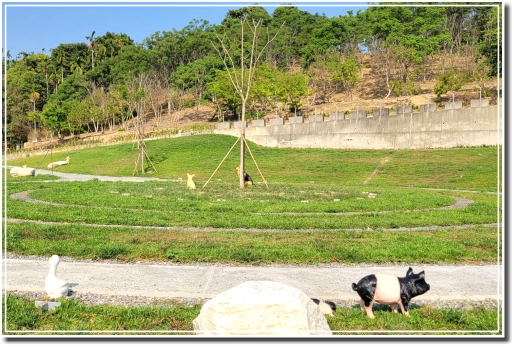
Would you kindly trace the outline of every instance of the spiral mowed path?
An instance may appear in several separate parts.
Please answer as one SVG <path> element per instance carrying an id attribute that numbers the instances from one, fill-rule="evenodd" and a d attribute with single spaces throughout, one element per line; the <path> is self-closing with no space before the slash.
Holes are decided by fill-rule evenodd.
<path id="1" fill-rule="evenodd" d="M 385 214 L 403 212 L 416 212 L 442 210 L 462 209 L 474 203 L 472 199 L 454 196 L 449 196 L 456 202 L 447 206 L 426 208 L 422 209 L 398 210 L 346 212 L 274 212 L 260 213 L 256 212 L 253 214 L 272 215 L 315 215 L 342 216 L 374 214 Z M 58 176 L 59 180 L 43 181 L 38 182 L 50 182 L 58 184 L 59 182 L 88 181 L 94 179 L 105 182 L 167 182 L 177 182 L 177 180 L 170 180 L 154 178 L 140 177 L 125 177 L 103 176 L 79 174 L 45 170 L 38 170 L 38 174 L 44 174 Z M 146 225 L 142 226 L 134 225 L 108 224 L 82 223 L 80 225 L 98 227 L 129 227 L 167 230 L 212 231 L 223 231 L 228 229 L 223 228 L 209 227 L 176 227 L 156 226 Z M 29 203 L 42 204 L 54 206 L 79 208 L 87 206 L 78 204 L 67 204 L 33 198 L 29 195 L 37 190 L 28 190 L 11 194 L 9 198 Z M 466 228 L 476 226 L 483 226 L 492 227 L 499 226 L 499 223 L 490 223 L 488 224 L 469 224 L 446 226 L 437 225 L 410 227 L 380 228 L 380 230 L 401 231 L 433 230 L 438 229 L 461 228 Z M 233 231 L 268 232 L 299 232 L 299 230 L 275 229 L 241 228 L 229 228 Z M 7 221 L 16 223 L 25 222 L 34 222 L 42 224 L 64 225 L 73 223 L 64 222 L 33 220 L 10 218 L 3 218 Z M 371 175 L 370 175 L 363 184 L 367 184 L 378 170 L 388 162 L 391 158 L 384 158 Z M 328 229 L 302 229 L 301 232 L 325 231 Z M 355 229 L 336 229 L 339 230 L 371 230 L 370 228 L 362 229 L 357 228 Z M 116 207 L 105 206 L 104 209 L 116 210 Z M 468 191 L 458 190 L 458 192 L 476 192 L 472 191 Z M 122 208 L 125 210 L 132 210 L 129 208 Z"/>
<path id="2" fill-rule="evenodd" d="M 168 230 L 203 231 L 209 232 L 216 231 L 222 231 L 226 228 L 200 227 L 173 227 L 151 226 L 123 225 L 118 224 L 114 225 L 81 223 L 81 225 L 97 227 L 129 227 Z M 66 204 L 47 201 L 32 198 L 28 195 L 36 190 L 28 190 L 11 194 L 10 198 L 30 203 L 43 204 L 57 206 L 65 206 L 78 208 L 86 206 L 73 204 Z M 453 205 L 431 208 L 410 210 L 409 212 L 413 212 L 437 210 L 447 210 L 464 208 L 472 204 L 473 200 L 460 197 L 451 197 L 456 200 Z M 280 212 L 275 213 L 262 213 L 266 215 L 324 215 L 362 215 L 371 213 L 369 212 Z M 440 226 L 436 225 L 432 226 L 414 227 L 408 228 L 404 227 L 396 228 L 381 228 L 381 230 L 387 230 L 396 231 L 401 230 L 405 231 L 442 229 L 455 228 L 465 228 L 475 226 L 467 224 L 456 226 Z M 237 228 L 231 228 L 229 229 L 234 231 L 267 232 L 298 232 L 298 230 L 278 229 Z M 28 222 L 36 222 L 41 224 L 54 225 L 61 225 L 72 224 L 67 222 L 38 221 L 23 219 L 7 218 L 6 221 L 15 223 Z M 406 212 L 401 210 L 393 210 L 389 211 L 384 211 L 372 212 L 376 214 L 383 214 L 401 212 Z M 302 229 L 303 232 L 321 231 L 327 229 Z M 490 224 L 481 224 L 481 226 L 498 226 L 497 222 Z M 103 207 L 106 209 L 115 209 L 117 208 Z M 360 229 L 350 229 L 353 230 L 362 230 Z"/>

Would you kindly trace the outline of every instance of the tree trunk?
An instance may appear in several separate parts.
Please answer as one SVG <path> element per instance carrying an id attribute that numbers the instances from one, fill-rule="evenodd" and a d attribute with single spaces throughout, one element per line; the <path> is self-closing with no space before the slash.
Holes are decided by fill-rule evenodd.
<path id="1" fill-rule="evenodd" d="M 244 187 L 244 179 L 245 165 L 244 167 L 245 159 L 245 107 L 246 109 L 245 104 L 246 103 L 243 99 L 242 108 L 241 130 L 240 147 L 240 168 L 239 172 L 240 184 L 240 188 L 243 189 Z"/>

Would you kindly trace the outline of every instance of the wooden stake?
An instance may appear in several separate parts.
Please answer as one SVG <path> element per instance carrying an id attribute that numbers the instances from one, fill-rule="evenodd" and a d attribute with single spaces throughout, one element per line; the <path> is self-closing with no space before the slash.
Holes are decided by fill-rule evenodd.
<path id="1" fill-rule="evenodd" d="M 153 163 L 150 159 L 145 150 L 143 148 L 143 151 L 145 155 L 146 156 L 148 161 L 149 161 L 153 168 L 156 173 L 157 171 L 154 165 L 153 164 Z"/>
<path id="2" fill-rule="evenodd" d="M 226 155 L 215 170 L 207 181 L 202 187 L 203 189 L 207 185 L 214 175 L 218 170 L 223 163 L 231 152 L 237 143 L 240 139 L 240 137 L 238 137 L 236 141 L 232 146 Z"/>
<path id="3" fill-rule="evenodd" d="M 244 139 L 245 144 L 248 149 L 249 152 L 257 168 L 259 173 L 261 176 L 263 180 L 263 181 L 268 189 L 269 189 L 267 182 L 262 174 L 256 161 L 253 155 L 249 146 L 246 141 L 246 139 Z"/>
<path id="4" fill-rule="evenodd" d="M 144 158 L 145 156 L 153 168 L 156 173 L 157 171 L 154 165 L 150 159 L 144 148 L 144 141 L 141 143 L 139 143 L 140 148 L 138 158 L 137 158 L 133 172 L 133 177 L 137 171 L 137 167 L 139 162 L 140 159 L 141 161 L 141 165 L 143 175 L 144 173 Z"/>

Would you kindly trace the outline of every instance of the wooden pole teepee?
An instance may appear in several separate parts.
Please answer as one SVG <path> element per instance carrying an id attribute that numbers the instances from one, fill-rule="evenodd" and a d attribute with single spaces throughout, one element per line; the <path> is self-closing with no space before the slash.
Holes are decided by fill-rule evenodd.
<path id="1" fill-rule="evenodd" d="M 212 43 L 213 46 L 223 63 L 230 80 L 241 100 L 241 117 L 240 121 L 241 127 L 240 138 L 240 170 L 239 174 L 240 182 L 240 188 L 244 188 L 245 156 L 245 143 L 247 147 L 245 136 L 245 121 L 246 107 L 250 92 L 253 82 L 255 71 L 261 58 L 269 45 L 275 39 L 284 23 L 281 26 L 276 32 L 272 38 L 267 28 L 261 31 L 263 19 L 252 19 L 251 24 L 246 14 L 240 21 L 241 31 L 239 46 L 235 44 L 235 40 L 232 42 L 224 37 L 216 35 L 219 45 Z M 236 55 L 234 46 L 240 48 L 240 66 L 237 68 L 237 62 L 233 57 Z M 245 43 L 245 28 L 250 30 L 250 42 Z M 259 46 L 260 35 L 266 33 L 268 41 L 260 42 L 264 44 Z"/>
<path id="2" fill-rule="evenodd" d="M 262 173 L 250 149 L 246 140 L 243 136 L 240 136 L 232 146 L 218 166 L 206 182 L 201 188 L 205 188 L 215 174 L 229 155 L 233 149 L 239 141 L 247 148 L 257 169 L 267 188 L 269 188 L 267 184 L 267 182 Z"/>
<path id="3" fill-rule="evenodd" d="M 141 163 L 141 173 L 145 174 L 144 165 L 144 160 L 146 156 L 146 158 L 153 168 L 156 173 L 157 171 L 156 169 L 145 150 L 146 146 L 144 139 L 144 131 L 141 125 L 142 124 L 138 124 L 138 126 L 136 126 L 138 141 L 137 140 L 139 151 L 138 156 L 136 161 L 135 164 L 133 172 L 133 177 L 138 171 L 138 165 L 140 161 Z M 139 119 L 137 123 L 140 123 L 140 122 Z"/>
<path id="4" fill-rule="evenodd" d="M 157 171 L 151 160 L 146 152 L 146 145 L 144 139 L 145 137 L 144 132 L 145 102 L 144 104 L 145 97 L 145 93 L 143 87 L 143 76 L 139 76 L 139 88 L 135 94 L 136 108 L 137 117 L 134 121 L 136 133 L 139 152 L 134 168 L 133 173 L 133 177 L 138 171 L 138 165 L 141 161 L 141 173 L 145 174 L 144 163 L 145 156 L 146 158 L 153 168 L 156 173 Z"/>

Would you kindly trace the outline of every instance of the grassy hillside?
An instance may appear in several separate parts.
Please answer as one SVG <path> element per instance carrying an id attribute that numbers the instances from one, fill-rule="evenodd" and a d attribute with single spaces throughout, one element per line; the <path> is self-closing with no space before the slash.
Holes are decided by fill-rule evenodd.
<path id="1" fill-rule="evenodd" d="M 271 185 L 277 183 L 303 183 L 349 185 L 365 184 L 372 186 L 391 186 L 463 189 L 498 191 L 498 169 L 501 172 L 501 147 L 406 150 L 295 149 L 262 147 L 249 142 L 252 153 L 265 180 Z M 156 170 L 145 159 L 146 173 L 142 175 L 139 169 L 138 176 L 172 179 L 188 179 L 186 173 L 194 173 L 196 181 L 203 185 L 213 173 L 237 139 L 231 136 L 221 135 L 198 135 L 147 141 L 146 151 Z M 128 143 L 103 147 L 75 150 L 20 159 L 8 161 L 7 165 L 23 165 L 43 169 L 52 161 L 63 160 L 69 155 L 71 159 L 69 165 L 58 167 L 54 171 L 100 175 L 123 176 L 132 176 L 138 151 L 135 145 Z M 216 173 L 210 184 L 219 181 L 238 184 L 238 177 L 235 169 L 239 162 L 239 145 L 238 143 Z M 251 156 L 247 152 L 245 169 L 256 182 L 263 180 Z M 375 169 L 379 170 L 372 175 Z"/>

